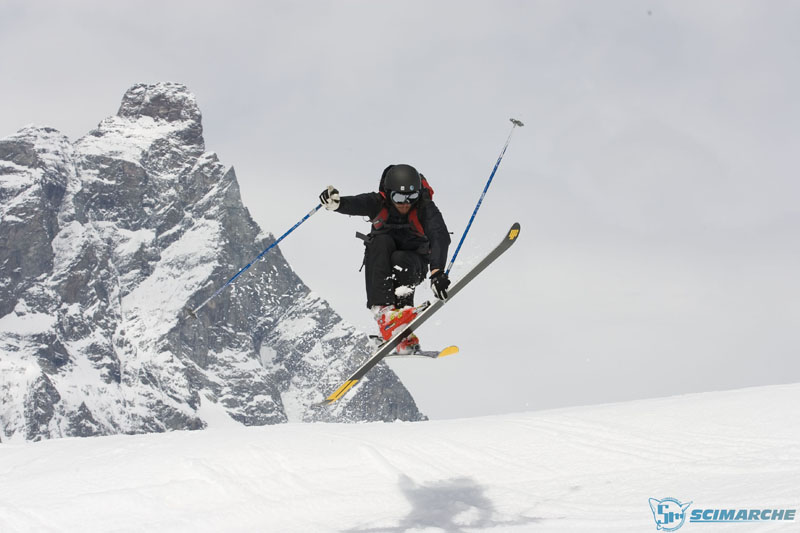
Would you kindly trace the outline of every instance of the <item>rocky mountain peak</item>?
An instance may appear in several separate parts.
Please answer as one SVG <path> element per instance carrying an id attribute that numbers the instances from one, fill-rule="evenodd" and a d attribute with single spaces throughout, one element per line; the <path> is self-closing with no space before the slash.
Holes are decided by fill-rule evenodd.
<path id="1" fill-rule="evenodd" d="M 387 366 L 379 365 L 342 404 L 324 412 L 311 408 L 369 355 L 369 340 L 308 289 L 276 247 L 233 285 L 207 305 L 197 319 L 189 319 L 183 310 L 198 305 L 235 271 L 275 240 L 252 220 L 241 199 L 235 172 L 204 147 L 200 111 L 187 87 L 174 83 L 138 84 L 126 92 L 118 115 L 103 119 L 95 130 L 73 143 L 52 128 L 29 127 L 0 140 L 0 411 L 0 440 L 100 435 L 203 428 L 221 418 L 247 425 L 308 421 L 368 421 L 423 418 L 410 395 Z"/>
<path id="2" fill-rule="evenodd" d="M 201 119 L 201 114 L 195 97 L 185 85 L 172 82 L 162 82 L 153 84 L 137 84 L 130 88 L 124 95 L 117 116 L 135 119 L 143 116 L 147 116 L 156 119 L 170 122 L 191 120 L 199 123 Z"/>

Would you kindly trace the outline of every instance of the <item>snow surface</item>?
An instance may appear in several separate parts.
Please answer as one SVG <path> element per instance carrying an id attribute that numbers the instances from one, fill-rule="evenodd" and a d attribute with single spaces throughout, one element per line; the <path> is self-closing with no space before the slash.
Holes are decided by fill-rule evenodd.
<path id="1" fill-rule="evenodd" d="M 161 259 L 153 273 L 122 299 L 122 308 L 128 322 L 127 326 L 138 338 L 159 338 L 169 332 L 177 323 L 184 307 L 189 300 L 208 280 L 217 264 L 217 248 L 221 239 L 222 228 L 219 222 L 208 219 L 195 220 L 195 225 L 162 252 Z"/>
<path id="2" fill-rule="evenodd" d="M 148 116 L 143 116 L 132 119 L 127 117 L 113 116 L 103 120 L 97 128 L 103 131 L 103 136 L 88 135 L 81 138 L 76 144 L 83 155 L 110 157 L 127 161 L 139 165 L 144 155 L 154 142 L 179 132 L 187 126 L 185 121 L 171 121 L 157 120 Z"/>
<path id="3" fill-rule="evenodd" d="M 55 317 L 41 313 L 36 313 L 24 314 L 20 316 L 13 312 L 0 318 L 0 333 L 23 336 L 47 332 L 52 329 L 56 322 Z"/>
<path id="4" fill-rule="evenodd" d="M 800 385 L 785 385 L 568 409 L 470 419 L 388 424 L 291 424 L 246 428 L 232 424 L 225 411 L 203 397 L 203 407 L 219 422 L 206 431 L 74 439 L 0 445 L 0 532 L 50 531 L 112 532 L 157 531 L 395 532 L 404 531 L 657 531 L 648 499 L 674 497 L 697 508 L 799 509 L 800 501 Z M 736 524 L 687 524 L 680 531 L 798 531 L 797 521 Z"/>

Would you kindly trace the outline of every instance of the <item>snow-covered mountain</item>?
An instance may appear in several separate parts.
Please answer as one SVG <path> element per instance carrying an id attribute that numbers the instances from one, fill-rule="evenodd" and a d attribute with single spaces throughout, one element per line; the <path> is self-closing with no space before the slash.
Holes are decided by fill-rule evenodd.
<path id="1" fill-rule="evenodd" d="M 353 396 L 331 411 L 313 411 L 308 406 L 319 400 L 367 355 L 367 338 L 345 322 L 321 298 L 310 292 L 276 249 L 203 309 L 197 320 L 185 317 L 182 308 L 199 304 L 275 238 L 262 232 L 243 205 L 234 170 L 226 167 L 204 145 L 200 112 L 193 95 L 181 84 L 134 85 L 124 96 L 119 111 L 74 143 L 54 129 L 29 126 L 0 142 L 0 438 L 36 439 L 204 428 L 208 410 L 220 409 L 245 426 L 315 420 L 362 421 L 423 419 L 410 395 L 385 364 L 375 370 Z"/>
<path id="2" fill-rule="evenodd" d="M 474 531 L 563 532 L 659 532 L 651 502 L 674 498 L 688 507 L 680 533 L 709 532 L 797 531 L 800 493 L 800 385 L 785 385 L 577 408 L 470 419 L 387 424 L 292 424 L 254 428 L 238 427 L 219 412 L 208 431 L 3 444 L 0 450 L 0 530 L 7 532 L 53 531 L 64 532 L 334 532 Z M 695 523 L 692 516 L 713 518 L 713 510 L 756 512 L 758 519 L 744 523 Z M 673 530 L 681 518 L 660 513 L 666 530 Z"/>

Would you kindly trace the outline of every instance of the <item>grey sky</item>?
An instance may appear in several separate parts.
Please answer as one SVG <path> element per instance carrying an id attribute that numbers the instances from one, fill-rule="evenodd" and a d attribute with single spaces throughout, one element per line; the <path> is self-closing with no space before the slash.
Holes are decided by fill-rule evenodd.
<path id="1" fill-rule="evenodd" d="M 411 162 L 428 176 L 455 240 L 459 238 L 510 128 L 509 116 L 527 124 L 517 132 L 460 257 L 468 263 L 493 246 L 513 220 L 523 225 L 516 247 L 441 313 L 440 327 L 426 327 L 420 335 L 428 348 L 458 343 L 463 353 L 442 361 L 391 362 L 426 412 L 434 417 L 466 416 L 800 380 L 800 215 L 796 155 L 800 139 L 800 3 L 722 1 L 700 2 L 509 2 L 228 2 L 224 7 L 196 2 L 0 2 L 0 45 L 4 49 L 0 136 L 31 122 L 56 127 L 75 140 L 117 109 L 123 92 L 135 82 L 178 81 L 191 87 L 203 112 L 207 147 L 236 168 L 246 205 L 263 228 L 280 235 L 314 206 L 321 188 L 334 183 L 345 195 L 375 189 L 380 172 L 388 163 Z M 287 240 L 281 249 L 304 280 L 351 322 L 371 331 L 359 268 L 363 246 L 352 236 L 365 222 L 321 211 Z"/>

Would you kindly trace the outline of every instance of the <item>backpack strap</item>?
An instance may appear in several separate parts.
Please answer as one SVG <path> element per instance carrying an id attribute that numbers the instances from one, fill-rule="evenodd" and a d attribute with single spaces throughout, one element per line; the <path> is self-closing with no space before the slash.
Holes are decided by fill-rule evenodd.
<path id="1" fill-rule="evenodd" d="M 382 189 L 379 193 L 383 200 L 381 209 L 377 215 L 371 221 L 373 231 L 380 231 L 384 229 L 388 221 L 389 215 L 386 193 Z"/>
<path id="2" fill-rule="evenodd" d="M 422 236 L 426 236 L 425 235 L 424 229 L 419 219 L 419 215 L 417 207 L 415 205 L 410 211 L 408 215 L 408 219 L 414 232 Z"/>

